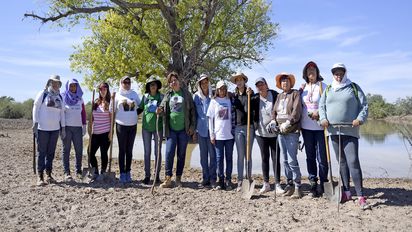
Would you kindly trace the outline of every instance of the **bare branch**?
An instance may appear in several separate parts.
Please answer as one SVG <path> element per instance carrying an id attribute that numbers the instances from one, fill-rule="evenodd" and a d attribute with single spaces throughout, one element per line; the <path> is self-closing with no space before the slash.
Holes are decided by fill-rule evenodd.
<path id="1" fill-rule="evenodd" d="M 25 12 L 24 17 L 31 17 L 35 19 L 39 19 L 42 23 L 46 23 L 49 21 L 53 22 L 66 17 L 73 15 L 85 13 L 83 14 L 91 14 L 95 13 L 108 11 L 114 9 L 113 7 L 107 6 L 98 6 L 100 7 L 86 8 L 81 8 L 71 7 L 68 11 L 64 13 L 60 12 L 55 16 L 47 17 L 42 17 L 36 14 L 32 13 L 26 13 Z"/>

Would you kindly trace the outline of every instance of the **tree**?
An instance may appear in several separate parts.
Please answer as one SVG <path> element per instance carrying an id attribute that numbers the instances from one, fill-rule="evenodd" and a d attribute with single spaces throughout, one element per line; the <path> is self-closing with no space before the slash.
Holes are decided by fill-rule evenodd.
<path id="1" fill-rule="evenodd" d="M 90 86 L 98 81 L 107 80 L 113 82 L 126 74 L 138 76 L 139 81 L 143 81 L 146 77 L 155 74 L 161 76 L 172 70 L 176 71 L 182 76 L 185 83 L 193 86 L 196 76 L 203 72 L 207 72 L 216 79 L 225 79 L 235 70 L 263 60 L 262 52 L 266 51 L 275 37 L 278 25 L 270 21 L 268 14 L 270 4 L 264 0 L 188 0 L 182 1 L 170 0 L 49 0 L 50 11 L 44 16 L 40 16 L 34 13 L 26 13 L 24 17 L 31 17 L 44 23 L 53 22 L 71 26 L 84 20 L 91 30 L 93 35 L 86 37 L 83 43 L 71 57 L 72 68 L 76 71 L 85 73 L 86 83 Z"/>
<path id="2" fill-rule="evenodd" d="M 394 110 L 394 106 L 391 104 L 386 102 L 382 95 L 374 94 L 373 95 L 368 93 L 367 96 L 368 105 L 369 113 L 369 117 L 376 119 L 380 119 L 389 116 L 393 115 Z"/>

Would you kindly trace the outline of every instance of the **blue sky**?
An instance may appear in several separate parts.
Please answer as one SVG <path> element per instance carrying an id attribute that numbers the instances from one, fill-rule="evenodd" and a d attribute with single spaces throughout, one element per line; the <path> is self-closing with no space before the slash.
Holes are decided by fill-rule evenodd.
<path id="1" fill-rule="evenodd" d="M 405 0 L 383 1 L 366 0 L 362 1 L 314 0 L 273 0 L 270 16 L 273 21 L 280 24 L 280 30 L 272 48 L 264 54 L 265 60 L 262 64 L 255 64 L 252 69 L 241 70 L 249 76 L 251 84 L 260 75 L 268 80 L 270 87 L 275 88 L 274 77 L 277 73 L 284 71 L 295 74 L 298 84 L 302 83 L 302 68 L 310 60 L 317 62 L 326 83 L 331 83 L 330 67 L 337 62 L 343 62 L 348 68 L 348 78 L 360 85 L 365 93 L 381 94 L 388 102 L 393 102 L 398 98 L 411 96 L 412 85 L 410 75 L 412 68 L 412 17 L 409 11 L 412 9 L 412 1 Z M 23 14 L 33 10 L 40 12 L 46 1 L 28 1 L 7 1 L 0 10 L 1 29 L 0 46 L 0 80 L 2 84 L 0 96 L 12 96 L 19 102 L 33 97 L 42 89 L 50 74 L 60 74 L 64 83 L 71 78 L 82 80 L 81 75 L 70 71 L 69 55 L 74 52 L 73 45 L 81 43 L 82 36 L 88 33 L 78 26 L 69 31 L 49 24 L 44 25 L 30 19 L 23 19 Z M 90 93 L 86 92 L 85 99 L 90 98 Z"/>

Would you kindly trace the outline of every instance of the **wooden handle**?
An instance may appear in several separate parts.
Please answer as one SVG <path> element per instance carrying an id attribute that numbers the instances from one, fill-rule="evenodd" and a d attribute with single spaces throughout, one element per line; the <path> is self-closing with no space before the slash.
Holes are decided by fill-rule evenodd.
<path id="1" fill-rule="evenodd" d="M 250 161 L 250 94 L 247 94 L 247 132 L 246 137 L 247 135 L 246 151 L 247 157 L 247 161 Z"/>

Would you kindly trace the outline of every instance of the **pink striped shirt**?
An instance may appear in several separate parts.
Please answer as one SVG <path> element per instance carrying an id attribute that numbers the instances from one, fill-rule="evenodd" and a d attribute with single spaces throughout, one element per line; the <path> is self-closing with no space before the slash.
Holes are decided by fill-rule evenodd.
<path id="1" fill-rule="evenodd" d="M 104 111 L 104 110 L 103 106 L 99 105 L 96 110 L 93 111 L 93 134 L 102 134 L 110 131 L 110 112 L 108 111 Z"/>

